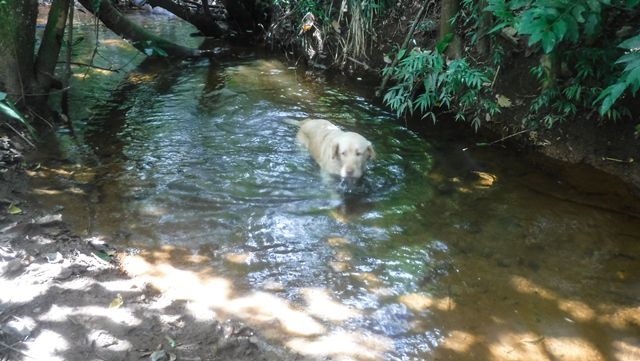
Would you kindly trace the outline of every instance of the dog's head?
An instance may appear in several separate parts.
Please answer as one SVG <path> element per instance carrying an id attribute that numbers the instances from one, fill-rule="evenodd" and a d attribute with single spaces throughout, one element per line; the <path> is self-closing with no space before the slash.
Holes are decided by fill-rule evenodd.
<path id="1" fill-rule="evenodd" d="M 366 168 L 367 161 L 376 157 L 371 143 L 362 136 L 356 133 L 350 132 L 345 132 L 336 139 L 332 146 L 332 158 L 340 163 L 340 176 L 344 178 L 361 178 Z"/>

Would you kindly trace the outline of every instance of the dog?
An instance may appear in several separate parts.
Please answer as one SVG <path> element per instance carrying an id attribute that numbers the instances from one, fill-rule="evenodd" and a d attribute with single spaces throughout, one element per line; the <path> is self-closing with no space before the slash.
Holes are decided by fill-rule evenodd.
<path id="1" fill-rule="evenodd" d="M 298 141 L 308 149 L 315 161 L 319 164 L 322 169 L 330 174 L 337 175 L 343 178 L 358 179 L 362 177 L 364 173 L 369 160 L 375 159 L 375 153 L 371 142 L 359 134 L 352 132 L 346 132 L 341 130 L 329 121 L 321 119 L 306 119 L 299 123 L 300 128 L 297 134 Z"/>

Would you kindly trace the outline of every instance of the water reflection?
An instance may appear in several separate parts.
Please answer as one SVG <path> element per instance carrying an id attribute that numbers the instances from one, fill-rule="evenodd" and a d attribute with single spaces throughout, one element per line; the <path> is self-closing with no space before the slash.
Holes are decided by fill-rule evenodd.
<path id="1" fill-rule="evenodd" d="M 63 138 L 60 159 L 32 173 L 44 202 L 64 206 L 64 218 L 82 234 L 108 236 L 116 244 L 143 248 L 143 254 L 128 259 L 127 269 L 163 289 L 170 298 L 191 300 L 196 313 L 211 317 L 207 310 L 253 322 L 267 334 L 304 355 L 339 359 L 512 360 L 578 360 L 631 359 L 637 354 L 640 317 L 638 310 L 640 227 L 625 199 L 603 194 L 592 197 L 571 185 L 559 183 L 554 172 L 542 172 L 515 156 L 484 149 L 462 152 L 447 142 L 427 141 L 396 123 L 391 116 L 363 99 L 351 88 L 325 83 L 272 59 L 242 56 L 215 64 L 146 62 L 123 79 L 115 91 L 73 96 L 90 114 L 78 121 L 77 139 Z M 296 129 L 285 120 L 321 116 L 369 138 L 379 155 L 360 184 L 347 184 L 323 177 L 309 155 L 294 142 Z"/>

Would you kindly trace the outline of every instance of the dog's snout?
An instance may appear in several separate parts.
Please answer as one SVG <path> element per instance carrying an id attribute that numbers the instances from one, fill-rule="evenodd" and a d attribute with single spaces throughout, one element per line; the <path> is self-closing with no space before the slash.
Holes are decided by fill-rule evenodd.
<path id="1" fill-rule="evenodd" d="M 346 174 L 348 177 L 352 177 L 354 175 L 355 171 L 353 168 L 350 168 L 346 170 Z"/>

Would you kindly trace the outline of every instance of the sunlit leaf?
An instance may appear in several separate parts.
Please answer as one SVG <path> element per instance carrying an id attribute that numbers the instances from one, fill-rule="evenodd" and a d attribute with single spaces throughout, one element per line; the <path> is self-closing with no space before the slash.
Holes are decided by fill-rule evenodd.
<path id="1" fill-rule="evenodd" d="M 627 87 L 627 83 L 617 83 L 606 88 L 598 97 L 595 101 L 596 103 L 602 101 L 599 111 L 600 115 L 604 115 L 610 110 L 613 105 L 622 94 Z"/>
<path id="2" fill-rule="evenodd" d="M 640 35 L 636 35 L 636 36 L 630 38 L 626 40 L 619 44 L 619 47 L 627 49 L 640 49 Z"/>
<path id="3" fill-rule="evenodd" d="M 121 294 L 118 294 L 111 302 L 108 307 L 109 308 L 118 308 L 122 306 L 124 302 L 123 298 L 122 298 Z"/>
<path id="4" fill-rule="evenodd" d="M 1 112 L 12 118 L 19 120 L 23 122 L 25 121 L 21 114 L 20 114 L 12 107 L 8 104 L 4 102 L 0 102 L 0 112 Z"/>
<path id="5" fill-rule="evenodd" d="M 507 108 L 512 106 L 512 104 L 511 100 L 507 97 L 503 95 L 498 94 L 497 96 L 496 94 L 497 103 L 500 107 L 505 108 Z"/>
<path id="6" fill-rule="evenodd" d="M 544 32 L 542 36 L 542 43 L 543 49 L 545 53 L 550 53 L 554 49 L 558 39 L 557 39 L 555 34 L 552 32 Z"/>
<path id="7" fill-rule="evenodd" d="M 12 215 L 17 215 L 22 213 L 23 212 L 22 209 L 21 209 L 13 204 L 12 202 L 7 209 L 8 213 Z"/>
<path id="8" fill-rule="evenodd" d="M 436 49 L 437 53 L 442 54 L 443 54 L 445 50 L 446 50 L 453 38 L 453 33 L 447 33 L 443 38 L 443 39 L 436 44 Z"/>

